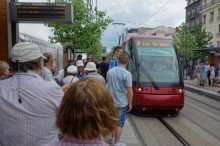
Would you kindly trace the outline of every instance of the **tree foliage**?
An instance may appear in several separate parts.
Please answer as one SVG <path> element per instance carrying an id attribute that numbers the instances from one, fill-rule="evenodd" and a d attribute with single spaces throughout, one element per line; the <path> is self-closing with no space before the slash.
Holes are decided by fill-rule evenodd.
<path id="1" fill-rule="evenodd" d="M 205 29 L 206 28 L 202 28 L 202 24 L 199 24 L 199 25 L 195 27 L 194 33 L 191 33 L 187 25 L 185 24 L 183 24 L 179 26 L 179 28 L 178 32 L 174 35 L 173 34 L 173 39 L 177 47 L 177 51 L 178 55 L 183 56 L 189 58 L 197 59 L 205 56 L 208 53 L 204 52 L 194 51 L 196 49 L 202 48 L 206 48 L 208 47 L 208 43 L 212 38 L 212 36 L 210 32 L 208 34 Z"/>
<path id="2" fill-rule="evenodd" d="M 178 31 L 174 36 L 173 34 L 173 39 L 176 45 L 177 49 L 177 51 L 178 55 L 186 57 L 192 57 L 192 52 L 194 48 L 195 50 L 196 46 L 195 37 L 193 36 L 189 30 L 188 26 L 185 24 L 183 24 L 179 26 Z"/>
<path id="3" fill-rule="evenodd" d="M 194 34 L 196 43 L 196 47 L 197 49 L 202 48 L 206 48 L 208 47 L 208 43 L 212 38 L 212 36 L 210 32 L 207 33 L 205 29 L 206 28 L 202 28 L 202 24 L 200 23 L 196 28 L 195 26 Z M 201 58 L 207 55 L 207 52 L 202 52 L 194 51 L 193 53 L 193 57 L 196 59 Z"/>
<path id="4" fill-rule="evenodd" d="M 57 3 L 72 3 L 73 9 L 73 16 L 74 16 L 72 24 L 50 24 L 49 27 L 51 27 L 55 35 L 50 37 L 51 42 L 65 44 L 65 43 L 74 45 L 76 49 L 80 49 L 85 52 L 94 55 L 95 58 L 100 58 L 101 56 L 102 51 L 101 36 L 102 33 L 106 28 L 112 21 L 111 17 L 106 16 L 106 11 L 97 11 L 96 14 L 90 14 L 88 9 L 86 5 L 83 0 L 57 0 Z M 96 22 L 95 20 L 96 17 Z"/>

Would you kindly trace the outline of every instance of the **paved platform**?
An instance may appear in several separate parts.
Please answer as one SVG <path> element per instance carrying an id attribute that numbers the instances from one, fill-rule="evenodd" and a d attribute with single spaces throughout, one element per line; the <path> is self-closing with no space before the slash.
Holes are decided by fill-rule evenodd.
<path id="1" fill-rule="evenodd" d="M 185 80 L 184 81 L 185 89 L 191 91 L 208 96 L 211 98 L 214 98 L 220 100 L 220 93 L 217 91 L 220 91 L 220 85 L 216 86 L 211 86 L 197 87 L 196 84 L 196 79 L 192 80 L 189 79 Z M 128 117 L 128 119 L 126 121 L 125 125 L 123 129 L 122 135 L 120 141 L 120 143 L 125 143 L 126 145 L 127 146 L 141 146 L 138 141 L 135 135 L 134 130 L 133 130 L 130 122 Z"/>
<path id="2" fill-rule="evenodd" d="M 184 80 L 184 83 L 185 89 L 193 92 L 196 92 L 203 95 L 208 96 L 211 98 L 215 99 L 220 100 L 220 87 L 219 83 L 217 86 L 208 86 L 208 85 L 197 87 L 196 84 L 196 79 L 192 80 Z"/>

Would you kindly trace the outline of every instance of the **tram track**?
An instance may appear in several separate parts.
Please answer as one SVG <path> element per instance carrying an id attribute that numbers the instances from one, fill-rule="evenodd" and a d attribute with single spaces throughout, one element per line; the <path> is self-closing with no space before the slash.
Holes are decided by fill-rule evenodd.
<path id="1" fill-rule="evenodd" d="M 169 125 L 162 117 L 158 117 L 157 119 L 172 133 L 184 146 L 190 146 L 190 145 L 177 131 L 173 128 L 171 128 L 173 127 Z"/>
<path id="2" fill-rule="evenodd" d="M 169 132 L 170 133 L 177 139 L 178 142 L 179 140 L 179 144 L 180 143 L 184 146 L 191 146 L 176 130 L 161 117 L 154 117 L 154 119 L 158 120 L 161 125 L 163 125 Z M 139 130 L 138 129 L 138 128 L 133 118 L 130 117 L 129 119 L 135 132 L 137 137 L 138 137 L 138 141 L 143 145 L 141 146 L 145 146 L 150 145 L 146 143 L 146 140 L 145 142 L 146 137 L 143 137 Z M 147 117 L 142 117 L 145 118 Z"/>
<path id="3" fill-rule="evenodd" d="M 209 104 L 206 103 L 200 100 L 193 98 L 192 96 L 186 95 L 187 97 L 197 102 L 212 108 L 218 111 L 220 111 L 220 108 L 218 108 Z M 208 97 L 207 96 L 207 98 L 208 98 Z M 212 98 L 212 100 L 213 100 L 213 99 Z M 219 102 L 220 102 L 220 101 L 219 100 Z"/>

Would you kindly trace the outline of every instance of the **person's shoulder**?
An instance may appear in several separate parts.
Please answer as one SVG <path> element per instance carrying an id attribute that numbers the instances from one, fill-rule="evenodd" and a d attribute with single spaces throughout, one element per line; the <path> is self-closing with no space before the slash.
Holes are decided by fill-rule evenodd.
<path id="1" fill-rule="evenodd" d="M 47 89 L 60 88 L 60 86 L 56 83 L 55 79 L 54 81 L 47 81 L 41 78 L 38 78 L 36 82 L 36 86 L 43 87 L 41 88 Z"/>

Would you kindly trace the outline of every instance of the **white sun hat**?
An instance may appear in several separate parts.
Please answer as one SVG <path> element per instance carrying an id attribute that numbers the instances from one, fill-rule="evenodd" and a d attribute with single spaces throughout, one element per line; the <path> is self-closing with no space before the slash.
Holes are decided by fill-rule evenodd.
<path id="1" fill-rule="evenodd" d="M 93 71 L 97 71 L 96 64 L 93 62 L 89 62 L 86 64 L 86 68 L 85 66 L 84 70 Z"/>
<path id="2" fill-rule="evenodd" d="M 84 66 L 84 64 L 82 60 L 78 60 L 76 63 L 77 68 L 79 66 Z"/>
<path id="3" fill-rule="evenodd" d="M 67 72 L 70 73 L 77 73 L 77 67 L 73 65 L 71 65 L 67 68 Z"/>
<path id="4" fill-rule="evenodd" d="M 14 62 L 18 61 L 21 62 L 26 62 L 38 59 L 38 58 L 43 57 L 45 60 L 46 58 L 46 57 L 42 55 L 42 54 L 38 45 L 28 42 L 23 42 L 16 44 L 11 50 L 11 60 Z"/>

